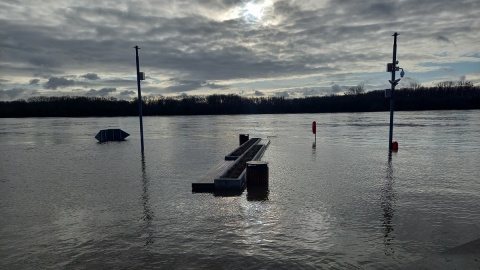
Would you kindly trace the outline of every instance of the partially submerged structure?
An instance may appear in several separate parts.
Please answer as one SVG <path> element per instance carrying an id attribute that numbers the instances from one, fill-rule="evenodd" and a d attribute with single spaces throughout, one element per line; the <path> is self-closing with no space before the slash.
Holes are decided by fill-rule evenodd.
<path id="1" fill-rule="evenodd" d="M 100 130 L 95 137 L 99 142 L 116 141 L 121 141 L 126 140 L 124 139 L 130 135 L 130 134 L 120 129 L 106 129 L 104 130 Z"/>
<path id="2" fill-rule="evenodd" d="M 268 139 L 252 138 L 242 144 L 226 156 L 224 161 L 213 168 L 198 182 L 192 183 L 192 192 L 232 191 L 235 192 L 244 190 L 246 183 L 246 174 L 247 162 L 252 161 L 259 161 L 263 155 L 270 142 Z"/>

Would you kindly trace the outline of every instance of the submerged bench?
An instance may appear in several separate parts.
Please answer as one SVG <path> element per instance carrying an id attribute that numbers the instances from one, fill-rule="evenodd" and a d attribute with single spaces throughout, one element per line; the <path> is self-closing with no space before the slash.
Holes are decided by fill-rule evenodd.
<path id="1" fill-rule="evenodd" d="M 198 182 L 192 183 L 192 192 L 232 191 L 241 191 L 245 188 L 246 162 L 254 160 L 260 160 L 264 153 L 270 142 L 269 140 L 257 138 L 252 138 L 240 146 L 225 157 L 225 161 L 215 166 L 208 172 Z"/>

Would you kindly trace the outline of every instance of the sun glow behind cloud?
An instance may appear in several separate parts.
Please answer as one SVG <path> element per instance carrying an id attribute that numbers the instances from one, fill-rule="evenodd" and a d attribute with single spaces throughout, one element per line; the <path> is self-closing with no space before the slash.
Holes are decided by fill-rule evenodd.
<path id="1" fill-rule="evenodd" d="M 249 20 L 250 19 L 261 21 L 262 18 L 264 14 L 264 12 L 266 1 L 262 3 L 256 3 L 252 2 L 245 4 L 244 8 L 243 6 L 244 14 L 245 14 L 244 17 Z"/>
<path id="2" fill-rule="evenodd" d="M 255 0 L 245 3 L 244 3 L 229 10 L 221 16 L 221 20 L 241 19 L 245 22 L 250 24 L 254 24 L 267 25 L 271 23 L 268 19 L 267 14 L 273 12 L 273 4 L 274 4 L 273 0 Z"/>

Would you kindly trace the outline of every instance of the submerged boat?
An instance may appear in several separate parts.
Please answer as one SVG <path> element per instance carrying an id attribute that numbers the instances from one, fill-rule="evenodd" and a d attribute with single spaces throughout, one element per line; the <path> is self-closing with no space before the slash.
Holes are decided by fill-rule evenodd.
<path id="1" fill-rule="evenodd" d="M 100 130 L 95 137 L 99 142 L 114 141 L 122 141 L 127 137 L 131 135 L 126 132 L 120 129 L 107 129 L 103 130 Z"/>

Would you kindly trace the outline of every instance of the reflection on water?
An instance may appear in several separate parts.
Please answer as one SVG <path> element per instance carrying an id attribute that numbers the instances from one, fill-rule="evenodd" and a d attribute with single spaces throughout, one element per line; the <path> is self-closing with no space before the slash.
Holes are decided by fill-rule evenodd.
<path id="1" fill-rule="evenodd" d="M 392 153 L 393 152 L 389 151 L 387 167 L 386 174 L 387 172 L 386 178 L 385 185 L 382 190 L 381 200 L 381 204 L 383 211 L 383 222 L 382 226 L 384 230 L 384 238 L 383 242 L 385 246 L 385 255 L 389 256 L 393 256 L 395 252 L 394 249 L 393 241 L 395 237 L 393 233 L 395 224 L 394 223 L 394 215 L 395 211 L 394 207 L 395 201 L 395 194 L 393 190 L 394 180 L 394 172 L 392 162 Z"/>
<path id="2" fill-rule="evenodd" d="M 142 185 L 143 191 L 142 196 L 143 210 L 143 214 L 142 219 L 144 222 L 144 232 L 146 235 L 145 245 L 148 245 L 154 243 L 153 236 L 152 221 L 154 217 L 154 214 L 151 208 L 149 200 L 149 180 L 146 171 L 146 166 L 144 153 L 141 154 L 142 174 Z"/>
<path id="3" fill-rule="evenodd" d="M 247 188 L 247 200 L 250 201 L 266 201 L 268 200 L 269 190 L 268 186 L 254 186 L 248 185 Z"/>

